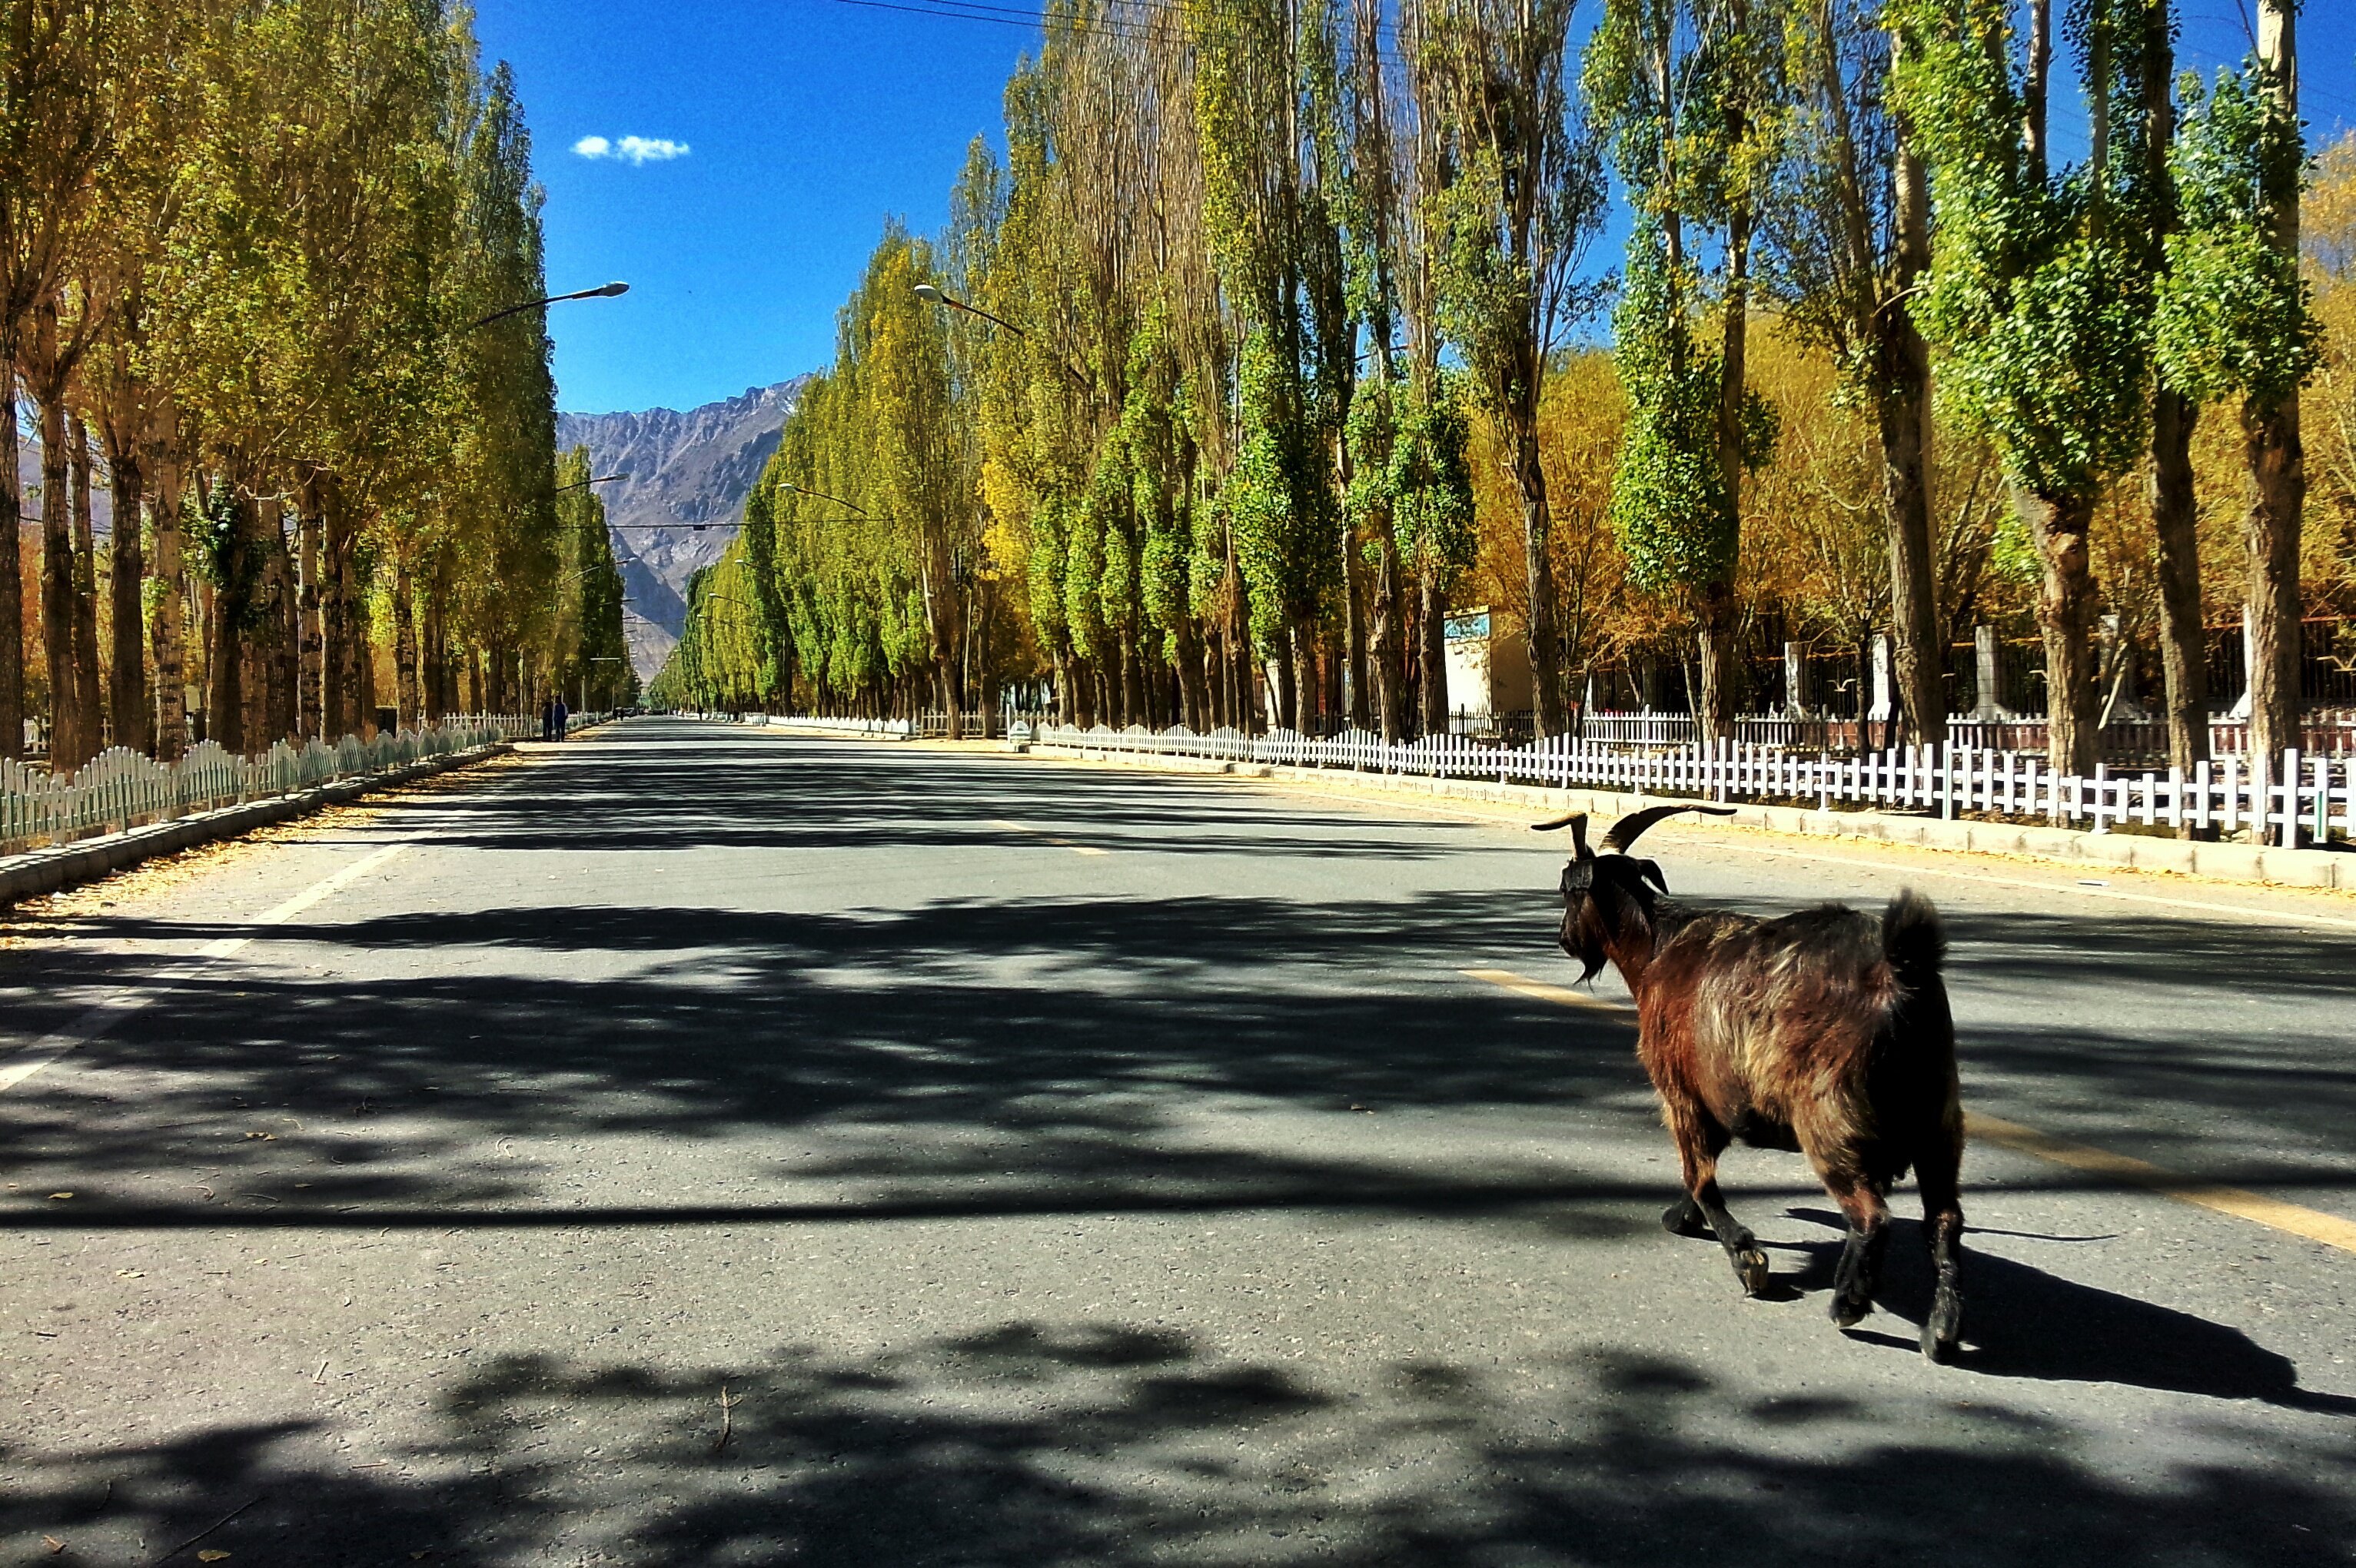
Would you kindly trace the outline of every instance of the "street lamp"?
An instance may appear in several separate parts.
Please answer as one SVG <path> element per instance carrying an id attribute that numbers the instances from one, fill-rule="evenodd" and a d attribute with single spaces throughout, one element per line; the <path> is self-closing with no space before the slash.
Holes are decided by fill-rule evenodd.
<path id="1" fill-rule="evenodd" d="M 864 518 L 870 516 L 864 508 L 846 499 L 787 483 L 781 483 L 780 488 L 792 493 L 808 496 L 848 507 Z M 946 300 L 947 296 L 940 295 L 937 290 L 933 290 L 934 298 Z M 919 285 L 920 294 L 931 285 Z"/>
<path id="2" fill-rule="evenodd" d="M 561 493 L 573 489 L 625 479 L 630 476 L 626 471 L 611 475 L 589 478 L 555 486 L 554 493 Z"/>
<path id="3" fill-rule="evenodd" d="M 925 303 L 966 312 L 990 321 L 1018 336 L 1028 337 L 1023 330 L 991 313 L 949 295 L 933 284 L 928 283 L 914 285 L 914 293 Z"/>
<path id="4" fill-rule="evenodd" d="M 919 283 L 913 286 L 913 291 L 918 299 L 926 303 L 964 312 L 989 321 L 1018 337 L 1027 340 L 1029 335 L 1012 324 L 988 311 L 950 295 L 931 283 Z M 1085 389 L 1090 380 L 1083 368 L 1066 355 L 1056 358 L 1057 368 L 1070 377 L 1077 387 Z"/>
<path id="5" fill-rule="evenodd" d="M 616 281 L 594 288 L 552 295 L 509 306 L 487 315 L 470 324 L 466 330 L 474 330 L 508 316 L 555 303 L 569 301 L 618 296 L 628 292 L 630 286 L 627 283 Z"/>

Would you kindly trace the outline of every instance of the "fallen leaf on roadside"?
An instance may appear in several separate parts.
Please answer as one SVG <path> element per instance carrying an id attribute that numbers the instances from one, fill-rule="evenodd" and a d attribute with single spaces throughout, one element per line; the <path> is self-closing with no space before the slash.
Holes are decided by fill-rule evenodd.
<path id="1" fill-rule="evenodd" d="M 207 1549 L 198 1552 L 197 1555 L 200 1562 L 209 1563 L 217 1563 L 230 1559 L 231 1553 L 228 1551 L 217 1549 Z"/>
<path id="2" fill-rule="evenodd" d="M 66 1548 L 66 1542 L 53 1536 L 44 1535 L 42 1539 L 43 1543 L 51 1554 L 61 1553 Z"/>
<path id="3" fill-rule="evenodd" d="M 247 1140 L 270 1141 L 276 1141 L 276 1134 L 265 1131 L 249 1131 L 244 1136 Z"/>
<path id="4" fill-rule="evenodd" d="M 117 1270 L 117 1277 L 126 1279 L 136 1279 L 145 1277 L 144 1271 L 134 1269 Z"/>
<path id="5" fill-rule="evenodd" d="M 74 1197 L 74 1193 L 70 1191 L 56 1191 L 48 1196 L 52 1200 L 69 1200 Z"/>

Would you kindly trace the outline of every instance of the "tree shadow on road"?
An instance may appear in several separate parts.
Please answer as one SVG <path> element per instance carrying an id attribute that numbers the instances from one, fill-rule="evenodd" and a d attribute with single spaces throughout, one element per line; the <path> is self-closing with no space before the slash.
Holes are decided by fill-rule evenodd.
<path id="1" fill-rule="evenodd" d="M 2071 1432 L 2039 1416 L 1953 1403 L 1951 1373 L 1869 1397 L 1779 1397 L 1684 1358 L 1577 1348 L 1510 1374 L 1426 1358 L 1365 1361 L 1323 1372 L 1233 1356 L 1172 1329 L 1118 1321 L 1050 1325 L 1020 1318 L 882 1351 L 793 1345 L 756 1358 L 687 1364 L 540 1355 L 501 1356 L 446 1386 L 423 1434 L 369 1460 L 304 1424 L 198 1429 L 164 1442 L 64 1454 L 0 1453 L 15 1480 L 6 1525 L 12 1547 L 55 1536 L 76 1561 L 145 1560 L 249 1500 L 261 1500 L 206 1539 L 232 1561 L 346 1564 L 543 1563 L 1135 1565 L 1179 1561 L 1483 1568 L 1498 1563 L 1919 1563 L 2013 1568 L 2020 1563 L 2169 1560 L 2231 1567 L 2338 1562 L 2356 1523 L 2350 1495 L 2316 1478 L 2347 1472 L 2356 1449 L 2335 1432 L 2216 1426 L 2214 1459 L 2178 1453 L 2131 1482 L 2099 1474 Z"/>

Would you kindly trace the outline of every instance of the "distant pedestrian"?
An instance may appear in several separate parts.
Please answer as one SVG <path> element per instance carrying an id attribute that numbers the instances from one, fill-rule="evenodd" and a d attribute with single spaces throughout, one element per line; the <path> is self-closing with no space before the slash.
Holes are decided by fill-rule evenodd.
<path id="1" fill-rule="evenodd" d="M 560 697 L 555 700 L 553 709 L 555 739 L 560 741 L 565 740 L 570 714 L 569 709 Z"/>
<path id="2" fill-rule="evenodd" d="M 541 715 L 541 739 L 544 743 L 554 740 L 556 703 L 552 699 L 543 704 Z"/>

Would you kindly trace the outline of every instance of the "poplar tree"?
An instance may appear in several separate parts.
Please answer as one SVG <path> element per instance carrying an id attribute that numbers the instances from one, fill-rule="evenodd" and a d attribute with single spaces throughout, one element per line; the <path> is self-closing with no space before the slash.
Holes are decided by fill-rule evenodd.
<path id="1" fill-rule="evenodd" d="M 1606 194 L 1599 157 L 1576 126 L 1567 54 L 1575 0 L 1424 0 L 1413 45 L 1448 170 L 1444 183 L 1427 192 L 1440 330 L 1464 359 L 1472 393 L 1499 428 L 1504 459 L 1520 501 L 1527 580 L 1526 640 L 1535 691 L 1534 724 L 1540 739 L 1567 730 L 1547 480 L 1537 433 L 1547 358 L 1593 296 L 1578 283 L 1577 267 L 1601 220 Z"/>
<path id="2" fill-rule="evenodd" d="M 1759 189 L 1770 167 L 1784 93 L 1776 65 L 1783 31 L 1776 0 L 1610 0 L 1585 61 L 1587 91 L 1638 216 L 1629 243 L 1625 285 L 1614 318 L 1617 355 L 1631 414 L 1612 498 L 1614 528 L 1638 586 L 1682 598 L 1697 626 L 1700 679 L 1695 715 L 1704 735 L 1732 733 L 1742 478 L 1772 452 L 1775 430 L 1767 405 L 1751 391 L 1746 376 L 1751 256 Z M 1708 233 L 1717 240 L 1718 345 L 1706 348 L 1693 331 L 1706 297 L 1695 244 Z"/>
<path id="3" fill-rule="evenodd" d="M 2142 0 L 2094 0 L 2072 12 L 2091 124 L 2089 158 L 2080 168 L 2053 168 L 2047 133 L 2052 19 L 2051 0 L 2030 0 L 2025 27 L 2017 27 L 2006 0 L 1891 0 L 1891 17 L 1905 48 L 1896 73 L 1899 107 L 1917 129 L 1933 176 L 1938 218 L 1930 288 L 1918 318 L 1940 357 L 1946 396 L 1995 444 L 2041 564 L 2040 621 L 2045 645 L 2050 758 L 2063 772 L 2091 774 L 2102 747 L 2094 635 L 2098 603 L 2088 536 L 2102 489 L 2136 462 L 2145 443 L 2152 284 L 2135 231 L 2144 161 L 2130 155 L 2140 121 L 2140 86 L 2122 45 L 2121 10 Z M 2122 104 L 2137 117 L 2121 124 Z"/>
<path id="4" fill-rule="evenodd" d="M 2300 546 L 2306 496 L 2299 390 L 2319 365 L 2319 333 L 2298 268 L 2299 208 L 2307 161 L 2298 115 L 2295 0 L 2259 0 L 2257 49 L 2242 69 L 2221 72 L 2209 92 L 2193 97 L 2169 164 L 2181 209 L 2178 229 L 2167 240 L 2168 270 L 2158 298 L 2157 333 L 2162 384 L 2193 403 L 2238 399 L 2249 501 L 2245 530 L 2245 602 L 2250 630 L 2250 756 L 2262 769 L 2275 768 L 2284 750 L 2300 744 Z"/>
<path id="5" fill-rule="evenodd" d="M 1843 372 L 1845 389 L 1872 411 L 1879 450 L 1897 688 L 1908 737 L 1924 747 L 1944 741 L 1950 700 L 1944 678 L 1945 643 L 1937 604 L 1937 562 L 1931 496 L 1933 410 L 1929 351 L 1915 321 L 1915 297 L 1932 261 L 1928 179 L 1910 123 L 1890 104 L 1890 77 L 1901 38 L 1881 27 L 1881 0 L 1806 0 L 1791 16 L 1784 41 L 1796 112 L 1782 142 L 1774 197 L 1762 208 L 1762 232 L 1770 246 L 1764 289 L 1803 339 L 1828 350 Z"/>

